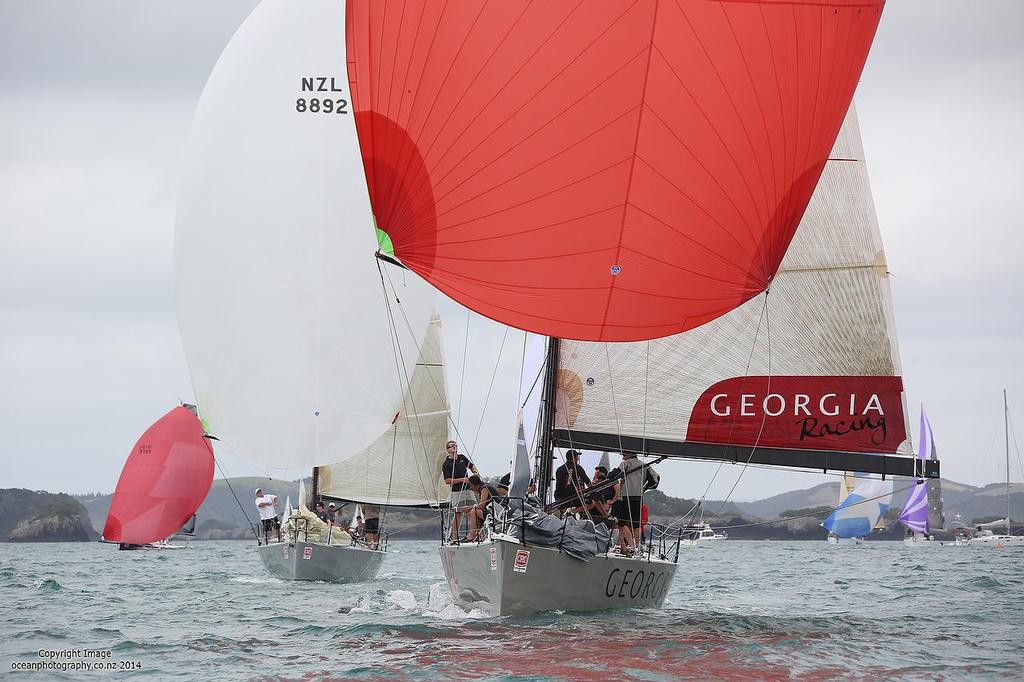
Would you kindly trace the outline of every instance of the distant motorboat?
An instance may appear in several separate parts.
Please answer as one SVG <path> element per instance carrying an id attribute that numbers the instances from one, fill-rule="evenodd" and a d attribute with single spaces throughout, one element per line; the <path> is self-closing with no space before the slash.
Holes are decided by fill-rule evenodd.
<path id="1" fill-rule="evenodd" d="M 700 523 L 702 524 L 688 525 L 682 527 L 683 538 L 681 542 L 682 546 L 708 546 L 708 542 L 726 540 L 729 536 L 725 533 L 716 532 L 708 523 Z"/>

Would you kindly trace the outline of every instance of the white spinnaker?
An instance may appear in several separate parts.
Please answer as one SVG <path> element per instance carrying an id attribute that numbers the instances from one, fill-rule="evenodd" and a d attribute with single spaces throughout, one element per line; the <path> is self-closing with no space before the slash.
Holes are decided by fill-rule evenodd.
<path id="1" fill-rule="evenodd" d="M 392 413 L 400 415 L 394 425 L 390 427 L 366 449 L 341 462 L 319 467 L 318 493 L 324 496 L 367 503 L 397 506 L 435 504 L 448 499 L 451 490 L 443 482 L 441 472 L 449 430 L 450 410 L 447 398 L 441 338 L 441 319 L 434 316 L 421 343 L 418 361 L 413 372 L 409 390 L 395 404 Z"/>
<path id="2" fill-rule="evenodd" d="M 268 468 L 305 468 L 341 459 L 362 449 L 388 429 L 416 357 L 414 340 L 422 337 L 434 305 L 435 291 L 410 272 L 392 272 L 396 289 L 391 298 L 406 366 L 398 365 L 375 253 L 377 243 L 351 107 L 346 71 L 344 3 L 334 0 L 266 0 L 250 15 L 221 56 L 206 85 L 192 125 L 178 205 L 175 250 L 176 303 L 180 331 L 200 413 L 207 430 L 231 450 Z M 346 113 L 325 113 L 327 99 L 335 112 L 341 99 Z M 302 90 L 303 79 L 310 79 L 315 91 Z M 396 308 L 396 295 L 410 321 Z"/>
<path id="3" fill-rule="evenodd" d="M 770 367 L 766 323 L 761 319 L 766 297 L 758 296 L 738 308 L 690 332 L 647 342 L 600 344 L 565 340 L 561 343 L 557 427 L 581 431 L 634 436 L 684 442 L 690 414 L 700 394 L 720 380 L 748 375 L 837 376 L 891 376 L 901 374 L 889 282 L 879 228 L 871 195 L 856 113 L 852 105 L 809 206 L 772 284 L 766 301 L 771 331 Z M 909 441 L 899 448 L 900 454 L 911 454 Z"/>

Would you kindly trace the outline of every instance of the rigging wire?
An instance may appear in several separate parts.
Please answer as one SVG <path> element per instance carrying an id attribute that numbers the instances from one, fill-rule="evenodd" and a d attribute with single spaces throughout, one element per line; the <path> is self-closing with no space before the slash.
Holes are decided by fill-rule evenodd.
<path id="1" fill-rule="evenodd" d="M 711 518 L 715 518 L 728 501 L 738 485 L 744 474 L 757 448 L 763 433 L 767 418 L 767 413 L 764 411 L 758 433 L 745 463 L 729 491 L 717 510 L 711 513 Z M 767 350 L 767 381 L 766 394 L 770 394 L 771 390 L 772 368 L 771 359 L 770 312 L 768 308 L 768 290 L 766 290 L 763 310 L 764 314 Z"/>
<path id="2" fill-rule="evenodd" d="M 821 512 L 811 512 L 803 514 L 760 522 L 755 522 L 725 526 L 718 526 L 718 529 L 725 530 L 770 525 L 804 518 L 821 516 Z M 890 498 L 901 492 L 908 490 L 916 486 L 924 483 L 924 479 L 918 479 L 908 485 L 894 490 L 890 493 L 885 493 L 847 505 L 843 508 L 849 508 L 870 502 L 888 497 Z"/>
<path id="3" fill-rule="evenodd" d="M 393 351 L 395 355 L 396 367 L 400 384 L 407 388 L 411 386 L 411 380 L 407 372 L 403 354 L 398 338 L 398 332 L 385 281 L 385 272 L 378 259 L 377 264 L 382 286 L 382 291 L 384 298 L 389 321 L 389 326 L 392 338 Z M 406 415 L 417 414 L 415 403 L 410 391 L 402 390 L 402 403 L 403 411 Z M 396 421 L 392 450 L 392 464 L 390 474 L 387 500 L 390 501 L 391 483 L 394 471 L 394 455 L 397 444 L 397 423 Z M 422 485 L 424 480 L 418 457 L 413 458 L 417 470 L 417 474 Z M 420 429 L 420 443 L 422 451 L 426 455 L 426 448 L 422 438 L 422 432 Z M 412 432 L 412 424 L 409 425 L 410 440 L 415 444 L 415 438 Z M 390 278 L 390 273 L 387 273 L 387 280 L 392 286 L 392 291 L 395 291 L 394 284 Z M 418 358 L 422 356 L 422 350 L 416 340 Z M 406 404 L 407 396 L 412 405 L 411 414 Z M 435 501 L 440 502 L 435 486 L 434 495 Z M 401 302 L 396 293 L 395 299 L 401 310 Z M 416 422 L 419 429 L 419 419 L 417 415 Z M 415 334 L 412 335 L 415 340 Z"/>
<path id="4" fill-rule="evenodd" d="M 500 364 L 503 351 L 508 335 L 509 327 L 505 325 L 502 341 L 497 356 L 481 411 L 480 419 L 477 426 L 477 430 L 473 442 L 472 451 L 476 452 L 476 447 L 483 424 L 486 413 L 488 403 L 492 393 L 495 379 Z"/>
<path id="5" fill-rule="evenodd" d="M 701 518 L 703 518 L 703 511 L 702 506 L 712 486 L 728 460 L 721 460 L 717 466 L 704 491 L 697 501 L 685 515 L 678 518 L 667 527 L 670 528 L 681 522 L 687 523 L 696 509 L 701 509 Z M 767 312 L 767 293 L 760 313 L 751 347 L 740 388 L 741 393 L 746 384 L 760 332 L 763 323 Z M 734 417 L 730 422 L 730 427 L 726 439 L 726 445 L 731 444 L 732 434 L 737 421 Z M 749 457 L 746 465 L 749 465 Z M 754 454 L 752 450 L 750 457 Z"/>
<path id="6" fill-rule="evenodd" d="M 260 537 L 241 504 L 240 500 L 235 493 L 216 456 L 212 457 L 216 465 L 233 498 L 234 498 L 241 512 L 243 517 L 246 521 L 258 542 L 260 541 Z"/>
<path id="7" fill-rule="evenodd" d="M 461 422 L 463 418 L 463 414 L 462 410 L 467 362 L 469 339 L 470 322 L 473 312 L 467 308 L 466 325 L 464 340 L 463 353 L 460 384 L 458 413 L 458 420 Z"/>
<path id="8" fill-rule="evenodd" d="M 417 352 L 422 352 L 419 341 L 413 332 L 411 324 L 400 300 L 397 306 L 410 333 L 417 348 Z M 468 445 L 449 409 L 448 412 L 448 421 L 452 426 L 455 432 L 457 441 L 461 441 L 465 447 Z M 447 404 L 443 391 L 438 387 L 432 374 L 428 373 L 428 376 L 437 396 L 446 404 Z M 498 360 L 496 361 L 495 374 L 497 370 L 497 364 L 500 363 L 501 351 L 499 351 Z M 386 269 L 384 273 L 390 281 L 390 274 Z M 472 454 L 471 450 L 467 457 L 472 461 Z M 507 336 L 508 327 L 504 330 Z M 490 394 L 490 388 L 488 394 L 488 399 Z M 502 348 L 505 345 L 503 340 Z M 484 416 L 481 415 L 481 422 Z M 492 388 L 493 386 L 493 376 L 492 378 Z"/>

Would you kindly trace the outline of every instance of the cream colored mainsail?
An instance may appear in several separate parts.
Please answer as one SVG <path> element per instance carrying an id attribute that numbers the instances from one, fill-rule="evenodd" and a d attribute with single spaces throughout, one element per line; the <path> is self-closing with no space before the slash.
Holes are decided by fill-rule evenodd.
<path id="1" fill-rule="evenodd" d="M 786 377 L 796 386 L 802 377 L 899 377 L 900 368 L 888 273 L 877 219 L 872 199 L 856 113 L 852 105 L 816 190 L 767 296 L 760 296 L 691 332 L 645 342 L 604 344 L 562 340 L 559 361 L 559 395 L 555 427 L 574 433 L 607 434 L 681 443 L 698 439 L 687 430 L 699 398 L 721 381 L 732 379 L 740 387 L 744 377 Z M 908 440 L 898 440 L 889 452 L 912 455 Z M 858 396 L 858 412 L 869 394 Z M 793 395 L 784 409 L 793 414 Z M 903 429 L 909 428 L 905 415 L 901 420 Z M 844 409 L 850 401 L 842 397 Z"/>
<path id="2" fill-rule="evenodd" d="M 447 399 L 441 337 L 441 321 L 435 312 L 419 349 L 419 356 L 411 377 L 408 389 L 395 409 L 396 419 L 393 425 L 368 447 L 343 461 L 318 467 L 318 494 L 325 497 L 385 505 L 431 505 L 448 500 L 449 490 L 441 478 L 441 466 L 446 455 L 444 446 L 447 439 L 450 410 Z"/>

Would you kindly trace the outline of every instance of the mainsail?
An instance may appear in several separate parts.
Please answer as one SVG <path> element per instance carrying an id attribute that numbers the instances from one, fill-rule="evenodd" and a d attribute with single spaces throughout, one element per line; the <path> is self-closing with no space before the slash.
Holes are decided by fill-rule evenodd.
<path id="1" fill-rule="evenodd" d="M 191 129 L 178 205 L 175 244 L 175 286 L 179 326 L 200 414 L 207 430 L 224 447 L 267 468 L 307 468 L 343 459 L 366 448 L 392 427 L 417 356 L 414 349 L 427 328 L 437 294 L 415 274 L 374 258 L 378 246 L 347 87 L 343 4 L 334 0 L 303 1 L 267 0 L 243 24 L 219 59 L 204 90 Z"/>
<path id="2" fill-rule="evenodd" d="M 938 478 L 930 481 L 922 480 L 912 487 L 900 516 L 900 522 L 909 529 L 919 533 L 928 534 L 932 528 L 944 528 L 944 516 L 942 507 L 940 483 Z M 926 414 L 922 408 L 920 420 L 920 437 L 918 449 L 918 460 L 936 459 L 936 451 L 931 426 Z"/>
<path id="3" fill-rule="evenodd" d="M 188 524 L 207 495 L 212 484 L 214 464 L 213 452 L 197 417 L 185 406 L 178 406 L 159 419 L 145 431 L 131 451 L 117 484 L 102 536 L 105 541 L 129 544 L 147 544 L 168 538 Z"/>
<path id="4" fill-rule="evenodd" d="M 413 371 L 409 388 L 397 406 L 395 423 L 367 448 L 340 462 L 317 467 L 317 494 L 324 497 L 384 505 L 424 505 L 447 501 L 450 491 L 439 475 L 444 458 L 450 413 L 446 395 L 440 318 L 435 314 L 421 343 L 418 360 Z"/>
<path id="5" fill-rule="evenodd" d="M 829 532 L 841 538 L 866 537 L 890 508 L 893 489 L 892 479 L 884 480 L 873 478 L 863 478 L 857 485 L 852 493 L 842 501 L 835 511 L 826 518 L 821 525 Z"/>
<path id="6" fill-rule="evenodd" d="M 768 293 L 691 332 L 642 343 L 599 344 L 567 341 L 560 343 L 555 441 L 561 446 L 615 451 L 626 448 L 653 454 L 811 468 L 910 475 L 914 469 L 906 433 L 904 401 L 887 268 L 870 191 L 855 110 L 851 107 L 811 202 Z M 926 475 L 937 475 L 938 462 L 928 461 Z"/>
<path id="7" fill-rule="evenodd" d="M 346 21 L 349 75 L 366 177 L 377 224 L 402 262 L 443 292 L 469 308 L 511 326 L 555 337 L 607 341 L 645 340 L 687 331 L 729 312 L 768 288 L 807 206 L 850 103 L 880 17 L 884 0 L 736 0 L 600 2 L 507 0 L 467 2 L 349 0 Z"/>

